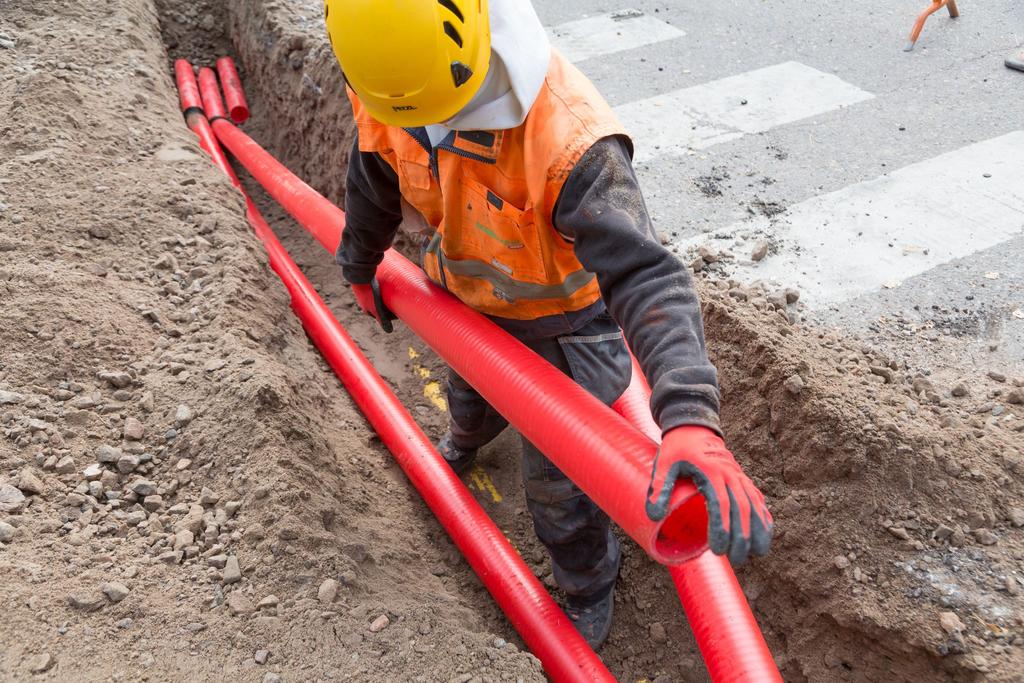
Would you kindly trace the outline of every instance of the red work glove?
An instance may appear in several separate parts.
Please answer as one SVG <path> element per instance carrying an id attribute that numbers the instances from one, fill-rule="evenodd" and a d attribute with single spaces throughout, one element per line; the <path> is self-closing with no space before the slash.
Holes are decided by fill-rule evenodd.
<path id="1" fill-rule="evenodd" d="M 656 521 L 664 518 L 672 489 L 678 477 L 689 477 L 706 500 L 709 520 L 709 546 L 716 555 L 727 555 L 733 565 L 743 564 L 749 554 L 764 555 L 769 551 L 773 530 L 773 521 L 761 493 L 744 473 L 720 437 L 707 427 L 689 425 L 675 428 L 666 433 L 655 462 L 647 503 L 647 511 L 650 518 Z"/>
<path id="2" fill-rule="evenodd" d="M 378 283 L 375 277 L 370 284 L 351 284 L 352 289 L 358 304 L 363 311 L 377 320 L 386 333 L 391 333 L 393 329 L 392 321 L 396 319 L 394 315 L 384 304 L 381 297 Z"/>

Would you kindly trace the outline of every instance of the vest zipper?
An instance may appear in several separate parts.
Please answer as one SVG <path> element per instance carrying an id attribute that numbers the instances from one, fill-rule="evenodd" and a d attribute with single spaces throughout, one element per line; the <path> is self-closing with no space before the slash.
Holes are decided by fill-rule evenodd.
<path id="1" fill-rule="evenodd" d="M 414 130 L 424 130 L 405 128 L 404 130 L 428 153 L 431 172 L 438 184 L 438 190 L 442 195 L 442 205 L 443 203 L 443 193 L 439 170 L 438 150 L 443 149 L 460 157 L 495 165 L 497 159 L 490 159 L 461 150 L 451 145 L 440 144 L 435 147 L 429 144 L 429 140 L 425 142 Z M 435 255 L 437 260 L 439 276 L 441 281 L 441 285 L 444 289 L 448 290 L 445 272 L 445 260 L 442 247 L 439 242 Z"/>

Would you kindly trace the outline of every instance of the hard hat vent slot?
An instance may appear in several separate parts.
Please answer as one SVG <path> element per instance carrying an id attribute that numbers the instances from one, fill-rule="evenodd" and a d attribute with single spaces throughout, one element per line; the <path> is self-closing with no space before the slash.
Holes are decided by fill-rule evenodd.
<path id="1" fill-rule="evenodd" d="M 457 61 L 451 64 L 451 69 L 455 86 L 459 87 L 468 81 L 473 75 L 473 71 L 463 63 Z"/>
<path id="2" fill-rule="evenodd" d="M 451 12 L 458 18 L 460 22 L 465 23 L 465 19 L 461 11 L 455 3 L 451 0 L 438 0 L 439 4 L 447 9 Z"/>
<path id="3" fill-rule="evenodd" d="M 463 41 L 457 29 L 450 22 L 446 21 L 443 24 L 445 33 L 461 48 L 463 47 Z"/>

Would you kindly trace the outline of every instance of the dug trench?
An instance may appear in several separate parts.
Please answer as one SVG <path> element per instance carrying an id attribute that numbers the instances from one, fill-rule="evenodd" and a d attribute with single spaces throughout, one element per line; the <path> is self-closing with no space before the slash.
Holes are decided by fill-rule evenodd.
<path id="1" fill-rule="evenodd" d="M 206 64 L 225 51 L 239 59 L 255 114 L 249 132 L 318 189 L 340 203 L 351 125 L 336 66 L 320 30 L 319 2 L 115 0 L 94 11 L 46 1 L 0 15 L 0 29 L 15 47 L 0 49 L 3 157 L 0 161 L 0 349 L 0 476 L 0 573 L 3 577 L 0 674 L 10 680 L 544 680 L 539 668 L 304 336 L 243 217 L 240 199 L 205 159 L 177 113 L 168 59 L 182 55 Z M 700 276 L 710 352 L 720 372 L 727 440 L 771 501 L 779 530 L 772 554 L 738 573 L 786 680 L 1015 680 L 1021 667 L 1022 439 L 1013 409 L 991 416 L 1011 391 L 975 385 L 966 396 L 920 374 L 913 365 L 802 324 L 775 294 Z M 601 655 L 619 680 L 696 681 L 706 676 L 665 572 L 627 543 L 612 636 Z M 443 430 L 443 364 L 404 328 L 386 336 L 356 311 L 331 257 L 261 196 L 271 224 L 321 293 L 431 436 Z M 486 450 L 469 485 L 534 570 L 554 590 L 545 555 L 534 539 L 519 483 L 517 438 L 508 432 Z"/>

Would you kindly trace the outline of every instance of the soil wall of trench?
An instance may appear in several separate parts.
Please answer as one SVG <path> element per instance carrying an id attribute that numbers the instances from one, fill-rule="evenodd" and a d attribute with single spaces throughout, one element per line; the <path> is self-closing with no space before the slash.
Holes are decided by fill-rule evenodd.
<path id="1" fill-rule="evenodd" d="M 722 377 L 724 423 L 729 443 L 772 501 L 779 534 L 771 555 L 738 573 L 787 680 L 1011 680 L 1020 663 L 1020 573 L 1021 423 L 976 418 L 972 407 L 957 404 L 948 387 L 933 386 L 927 377 L 877 351 L 828 332 L 800 327 L 764 290 L 740 290 L 732 283 L 700 278 L 709 349 Z M 234 2 L 228 4 L 228 30 L 245 72 L 247 87 L 265 120 L 258 124 L 262 141 L 300 175 L 335 201 L 342 201 L 345 163 L 352 134 L 351 116 L 336 64 L 322 31 L 318 3 Z M 633 552 L 624 572 L 625 595 L 638 604 L 625 637 L 646 638 L 656 654 L 693 658 L 692 645 L 678 621 L 660 607 L 670 590 L 659 570 Z M 644 669 L 630 665 L 652 660 L 614 636 L 608 653 L 618 671 L 640 676 Z M 692 675 L 700 666 L 667 667 L 667 675 Z M 964 626 L 951 628 L 946 613 L 955 613 Z M 515 444 L 498 445 L 514 457 Z"/>

